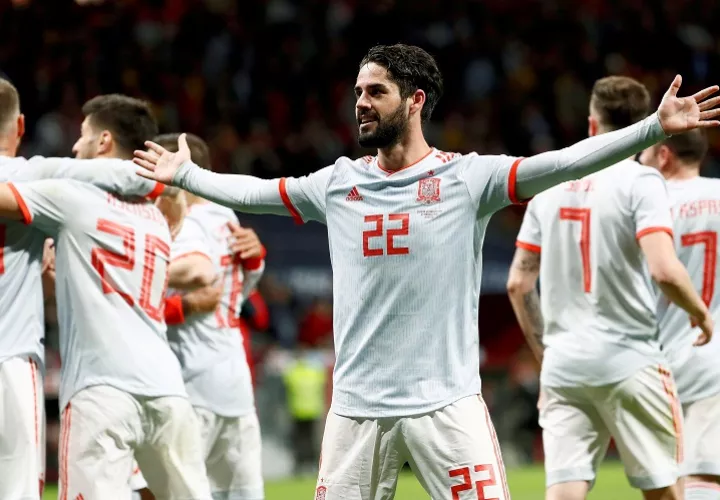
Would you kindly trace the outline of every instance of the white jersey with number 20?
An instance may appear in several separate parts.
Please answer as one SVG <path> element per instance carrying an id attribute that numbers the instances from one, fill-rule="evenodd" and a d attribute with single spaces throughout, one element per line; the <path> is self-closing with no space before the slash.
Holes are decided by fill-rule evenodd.
<path id="1" fill-rule="evenodd" d="M 676 250 L 679 258 L 686 267 L 696 288 L 713 315 L 716 325 L 720 320 L 720 299 L 717 288 L 720 283 L 718 235 L 720 231 L 720 180 L 700 177 L 687 180 L 668 182 L 673 211 Z M 661 340 L 675 378 L 681 402 L 688 403 L 720 394 L 720 339 L 716 333 L 709 344 L 699 347 L 691 346 L 701 331 L 691 326 L 687 313 L 661 296 L 659 302 Z"/>
<path id="2" fill-rule="evenodd" d="M 60 395 L 61 409 L 80 390 L 93 385 L 108 385 L 131 394 L 151 397 L 170 396 L 186 396 L 178 362 L 167 343 L 163 312 L 170 247 L 169 229 L 161 213 L 153 204 L 141 199 L 122 199 L 89 184 L 67 180 L 46 180 L 11 185 L 27 223 L 56 239 L 56 290 L 60 331 L 62 365 Z"/>
<path id="3" fill-rule="evenodd" d="M 541 377 L 542 384 L 551 387 L 599 386 L 623 380 L 644 367 L 662 362 L 655 308 L 657 298 L 637 239 L 654 231 L 673 232 L 669 200 L 664 178 L 655 170 L 627 159 L 605 170 L 576 181 L 563 183 L 540 194 L 530 203 L 518 236 L 517 247 L 542 253 L 540 275 L 541 302 L 545 326 L 543 338 L 546 347 Z"/>

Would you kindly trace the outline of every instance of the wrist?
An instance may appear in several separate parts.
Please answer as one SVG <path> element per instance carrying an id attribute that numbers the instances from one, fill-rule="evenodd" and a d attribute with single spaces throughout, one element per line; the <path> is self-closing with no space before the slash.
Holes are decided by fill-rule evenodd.
<path id="1" fill-rule="evenodd" d="M 264 260 L 267 254 L 266 248 L 261 244 L 261 250 L 259 255 L 257 256 L 244 259 L 241 259 L 241 264 L 244 270 L 249 271 L 255 271 L 261 268 L 264 262 Z"/>

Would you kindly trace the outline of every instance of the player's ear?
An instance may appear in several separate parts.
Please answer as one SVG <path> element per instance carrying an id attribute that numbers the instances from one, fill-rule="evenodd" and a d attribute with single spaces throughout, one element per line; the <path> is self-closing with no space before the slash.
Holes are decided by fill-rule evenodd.
<path id="1" fill-rule="evenodd" d="M 25 119 L 24 114 L 20 113 L 17 119 L 17 135 L 18 139 L 22 138 L 24 136 L 25 132 Z"/>
<path id="2" fill-rule="evenodd" d="M 424 104 L 426 100 L 426 95 L 424 91 L 418 88 L 410 97 L 410 103 L 409 114 L 411 115 L 416 113 L 420 113 Z"/>
<path id="3" fill-rule="evenodd" d="M 107 130 L 103 130 L 99 135 L 97 146 L 97 155 L 103 155 L 107 154 L 111 152 L 113 148 L 114 139 L 111 132 Z"/>
<path id="4" fill-rule="evenodd" d="M 590 137 L 594 137 L 598 132 L 598 124 L 597 120 L 594 116 L 590 115 L 589 117 L 588 115 L 588 136 Z"/>
<path id="5" fill-rule="evenodd" d="M 657 155 L 658 159 L 658 163 L 662 169 L 666 168 L 669 163 L 671 159 L 672 152 L 667 146 L 663 144 L 658 147 Z"/>

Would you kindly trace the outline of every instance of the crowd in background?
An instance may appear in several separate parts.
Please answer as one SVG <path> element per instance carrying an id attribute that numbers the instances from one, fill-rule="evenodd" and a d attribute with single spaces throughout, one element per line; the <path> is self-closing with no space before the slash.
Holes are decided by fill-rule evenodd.
<path id="1" fill-rule="evenodd" d="M 676 0 L 665 2 L 636 0 L 119 0 L 79 7 L 71 0 L 19 0 L 0 3 L 0 74 L 18 86 L 28 126 L 22 154 L 68 155 L 79 133 L 82 102 L 98 94 L 118 92 L 150 100 L 165 132 L 186 131 L 206 137 L 212 149 L 214 170 L 270 177 L 306 174 L 333 162 L 339 155 L 360 156 L 367 153 L 356 146 L 353 86 L 359 62 L 370 45 L 401 42 L 421 45 L 436 57 L 445 78 L 445 93 L 427 130 L 428 140 L 440 150 L 527 155 L 565 146 L 586 137 L 589 90 L 596 79 L 612 73 L 635 77 L 647 85 L 656 103 L 677 72 L 683 74 L 683 95 L 720 81 L 720 41 L 713 35 L 720 19 L 716 0 Z M 485 370 L 504 370 L 507 376 L 486 384 L 489 401 L 506 414 L 498 433 L 519 439 L 526 458 L 531 456 L 536 437 L 534 406 L 538 375 L 516 326 L 491 319 L 484 326 Z M 272 357 L 274 345 L 290 353 L 297 345 L 331 353 L 332 335 L 331 303 L 323 297 L 304 300 L 270 273 L 260 289 L 270 317 L 265 333 L 256 336 L 254 357 L 259 362 L 270 358 L 266 372 L 289 385 L 292 358 Z M 710 135 L 709 175 L 719 174 L 720 134 Z M 508 238 L 514 238 L 522 211 L 500 217 Z M 52 395 L 59 363 L 55 352 L 49 350 L 47 386 Z M 272 399 L 272 385 L 258 397 L 259 406 Z M 272 432 L 274 415 L 268 411 L 264 431 Z M 507 318 L 513 317 L 504 297 L 492 308 L 507 308 Z"/>

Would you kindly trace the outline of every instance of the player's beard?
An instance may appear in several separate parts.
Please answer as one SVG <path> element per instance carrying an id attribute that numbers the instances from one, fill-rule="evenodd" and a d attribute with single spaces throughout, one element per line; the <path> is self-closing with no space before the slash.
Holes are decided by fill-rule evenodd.
<path id="1" fill-rule="evenodd" d="M 402 102 L 396 110 L 392 112 L 389 116 L 383 118 L 376 114 L 376 126 L 374 131 L 366 132 L 360 132 L 358 138 L 358 142 L 360 146 L 364 147 L 381 149 L 391 147 L 399 143 L 408 128 L 408 120 L 405 114 L 405 106 Z"/>

